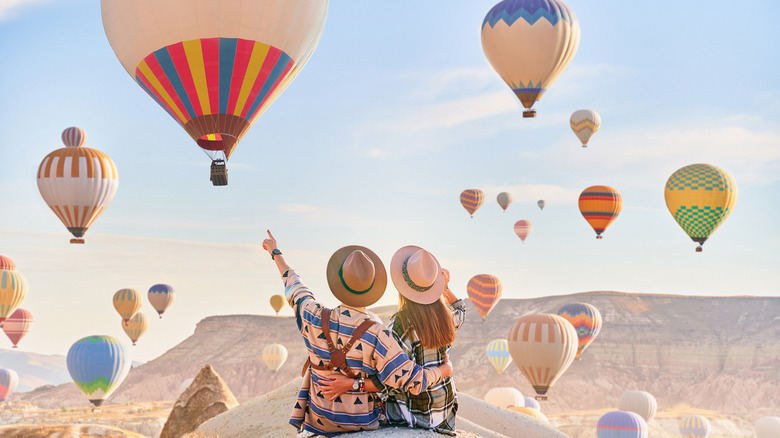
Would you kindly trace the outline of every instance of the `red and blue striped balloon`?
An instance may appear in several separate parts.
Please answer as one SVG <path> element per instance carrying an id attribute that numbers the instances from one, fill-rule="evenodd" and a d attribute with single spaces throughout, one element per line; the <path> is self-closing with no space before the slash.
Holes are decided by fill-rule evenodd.
<path id="1" fill-rule="evenodd" d="M 597 438 L 648 438 L 648 426 L 646 421 L 639 415 L 633 412 L 623 411 L 613 411 L 605 414 L 598 420 L 597 427 Z"/>

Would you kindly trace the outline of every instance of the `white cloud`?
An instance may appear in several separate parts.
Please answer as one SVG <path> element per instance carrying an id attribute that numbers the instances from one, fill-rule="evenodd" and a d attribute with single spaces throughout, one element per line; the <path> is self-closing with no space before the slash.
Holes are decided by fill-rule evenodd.
<path id="1" fill-rule="evenodd" d="M 315 206 L 303 204 L 284 204 L 279 206 L 279 210 L 285 213 L 308 213 L 320 210 L 320 208 Z"/>
<path id="2" fill-rule="evenodd" d="M 0 21 L 11 19 L 18 15 L 21 9 L 25 6 L 47 2 L 52 0 L 0 0 Z"/>

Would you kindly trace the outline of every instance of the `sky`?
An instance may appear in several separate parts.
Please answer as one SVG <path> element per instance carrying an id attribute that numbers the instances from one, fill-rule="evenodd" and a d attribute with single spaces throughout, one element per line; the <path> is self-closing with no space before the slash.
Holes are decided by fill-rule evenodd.
<path id="1" fill-rule="evenodd" d="M 338 304 L 326 287 L 325 268 L 329 255 L 342 246 L 359 243 L 372 249 L 388 264 L 395 250 L 410 243 L 430 250 L 452 273 L 452 291 L 464 298 L 470 277 L 487 272 L 502 279 L 504 298 L 527 298 L 598 290 L 695 295 L 778 295 L 780 232 L 775 224 L 780 212 L 780 57 L 780 3 L 756 0 L 747 7 L 724 1 L 593 2 L 569 0 L 583 31 L 575 59 L 536 105 L 537 119 L 522 119 L 522 106 L 484 58 L 478 31 L 493 0 L 439 0 L 390 2 L 332 1 L 319 47 L 296 80 L 257 122 L 236 149 L 229 163 L 229 186 L 213 187 L 208 179 L 209 160 L 174 121 L 130 78 L 114 55 L 103 30 L 99 3 L 93 0 L 0 0 L 0 128 L 3 132 L 0 189 L 0 253 L 13 259 L 30 285 L 24 305 L 37 319 L 20 350 L 64 355 L 73 342 L 88 335 L 105 334 L 127 340 L 110 300 L 117 290 L 131 287 L 144 293 L 156 282 L 175 286 L 177 300 L 162 319 L 151 318 L 149 330 L 133 349 L 133 360 L 150 361 L 185 339 L 205 316 L 231 314 L 273 314 L 268 298 L 284 291 L 275 266 L 259 245 L 270 228 L 285 256 L 325 305 Z M 71 125 L 87 131 L 87 146 L 106 152 L 117 165 L 121 184 L 110 206 L 87 233 L 85 245 L 69 245 L 70 235 L 38 194 L 35 173 L 44 155 L 62 146 L 59 133 Z M 669 214 L 662 195 L 665 182 L 675 170 L 692 163 L 711 163 L 728 171 L 738 183 L 739 197 L 734 212 L 699 252 Z M 576 201 L 583 188 L 599 184 L 615 187 L 624 199 L 624 210 L 599 241 L 579 212 Z M 569 115 L 581 107 L 598 110 L 603 126 L 584 150 L 569 127 Z M 457 199 L 468 187 L 485 190 L 486 202 L 471 219 Z M 534 222 L 533 232 L 523 245 L 511 227 L 521 218 Z M 516 200 L 504 213 L 494 200 L 500 191 L 510 191 Z M 395 304 L 398 296 L 390 286 L 378 305 Z M 543 212 L 535 206 L 538 199 L 547 200 Z M 154 315 L 147 300 L 142 311 Z"/>

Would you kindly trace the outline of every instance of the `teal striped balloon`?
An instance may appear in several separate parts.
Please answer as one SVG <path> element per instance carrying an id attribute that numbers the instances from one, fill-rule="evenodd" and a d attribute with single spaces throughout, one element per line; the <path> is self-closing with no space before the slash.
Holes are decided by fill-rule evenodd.
<path id="1" fill-rule="evenodd" d="M 131 359 L 127 348 L 116 338 L 109 336 L 90 336 L 81 339 L 72 345 L 67 354 L 67 368 L 76 385 L 82 390 L 93 405 L 99 406 L 114 392 L 127 376 L 131 367 Z"/>

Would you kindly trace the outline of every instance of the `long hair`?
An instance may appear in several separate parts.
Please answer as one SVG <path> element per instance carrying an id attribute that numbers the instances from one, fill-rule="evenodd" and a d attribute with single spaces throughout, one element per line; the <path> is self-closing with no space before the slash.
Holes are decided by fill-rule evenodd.
<path id="1" fill-rule="evenodd" d="M 405 335 L 413 331 L 424 348 L 441 348 L 452 344 L 455 339 L 456 331 L 452 315 L 441 297 L 432 304 L 420 304 L 410 300 L 399 294 L 399 310 L 396 317 L 401 323 Z"/>

